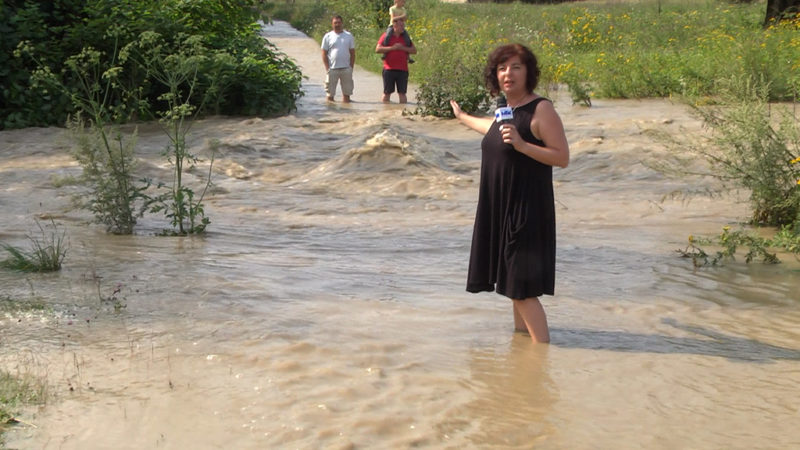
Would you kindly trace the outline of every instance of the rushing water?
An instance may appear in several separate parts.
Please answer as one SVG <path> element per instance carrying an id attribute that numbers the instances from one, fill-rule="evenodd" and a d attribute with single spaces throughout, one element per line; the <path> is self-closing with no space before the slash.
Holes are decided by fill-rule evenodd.
<path id="1" fill-rule="evenodd" d="M 206 236 L 179 238 L 153 236 L 167 223 L 157 217 L 145 217 L 134 236 L 108 236 L 85 212 L 69 209 L 72 186 L 54 186 L 54 179 L 79 173 L 60 129 L 50 128 L 0 132 L 0 241 L 23 247 L 37 217 L 53 217 L 68 234 L 70 247 L 63 271 L 51 275 L 21 275 L 0 270 L 1 295 L 17 299 L 40 298 L 54 305 L 53 312 L 0 317 L 0 364 L 12 373 L 32 373 L 48 381 L 48 404 L 26 410 L 7 440 L 13 448 L 587 448 L 795 448 L 800 446 L 800 412 L 800 278 L 794 261 L 776 267 L 733 263 L 721 268 L 697 270 L 675 254 L 690 234 L 707 234 L 746 218 L 747 206 L 730 196 L 710 197 L 693 193 L 715 187 L 709 179 L 668 179 L 648 167 L 666 152 L 648 130 L 690 135 L 701 132 L 699 124 L 682 106 L 663 101 L 598 101 L 591 109 L 574 106 L 559 92 L 550 92 L 566 126 L 573 154 L 570 167 L 555 170 L 558 223 L 557 295 L 542 299 L 550 319 L 552 345 L 533 345 L 527 336 L 514 333 L 510 301 L 494 294 L 471 295 L 463 291 L 479 171 L 479 136 L 451 120 L 432 120 L 404 114 L 402 106 L 380 104 L 380 77 L 358 70 L 353 105 L 325 104 L 321 86 L 323 74 L 318 44 L 280 23 L 266 28 L 271 40 L 299 63 L 308 77 L 298 113 L 278 119 L 209 118 L 196 123 L 190 136 L 193 151 L 203 155 L 217 139 L 220 153 L 214 167 L 215 188 L 206 205 L 212 223 Z M 168 169 L 159 155 L 166 139 L 154 124 L 139 125 L 138 148 L 143 173 L 164 177 Z"/>

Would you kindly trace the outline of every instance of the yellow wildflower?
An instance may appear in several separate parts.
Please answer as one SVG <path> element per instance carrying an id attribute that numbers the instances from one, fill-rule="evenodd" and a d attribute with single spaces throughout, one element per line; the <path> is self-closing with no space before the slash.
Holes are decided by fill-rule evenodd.
<path id="1" fill-rule="evenodd" d="M 790 164 L 795 164 L 800 163 L 800 157 L 798 157 L 790 161 Z"/>

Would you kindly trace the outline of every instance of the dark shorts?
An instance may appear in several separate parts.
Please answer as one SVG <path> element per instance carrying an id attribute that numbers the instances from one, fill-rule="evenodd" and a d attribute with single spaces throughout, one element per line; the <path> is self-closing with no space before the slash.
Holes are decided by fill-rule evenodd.
<path id="1" fill-rule="evenodd" d="M 408 82 L 409 72 L 400 70 L 390 70 L 384 69 L 382 74 L 383 78 L 383 90 L 384 94 L 390 94 L 395 92 L 395 86 L 399 94 L 406 94 Z"/>

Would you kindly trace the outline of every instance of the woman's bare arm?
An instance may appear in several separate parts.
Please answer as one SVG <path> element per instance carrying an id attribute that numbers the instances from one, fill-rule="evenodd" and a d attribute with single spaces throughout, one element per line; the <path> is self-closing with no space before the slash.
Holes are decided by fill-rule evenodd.
<path id="1" fill-rule="evenodd" d="M 479 117 L 473 116 L 462 111 L 458 103 L 452 100 L 450 102 L 455 118 L 468 127 L 482 134 L 486 134 L 491 126 L 494 119 L 489 117 Z"/>
<path id="2" fill-rule="evenodd" d="M 543 101 L 537 106 L 535 115 L 530 124 L 530 129 L 534 136 L 544 142 L 544 147 L 523 140 L 518 131 L 513 125 L 504 125 L 501 132 L 504 142 L 510 144 L 518 151 L 542 163 L 563 168 L 568 166 L 570 156 L 568 144 L 562 122 L 551 102 Z"/>

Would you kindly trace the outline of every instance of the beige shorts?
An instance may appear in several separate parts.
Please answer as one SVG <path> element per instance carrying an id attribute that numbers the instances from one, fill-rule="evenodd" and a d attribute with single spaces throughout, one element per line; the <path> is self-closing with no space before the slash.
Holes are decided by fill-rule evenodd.
<path id="1" fill-rule="evenodd" d="M 351 67 L 345 67 L 347 68 L 331 69 L 329 70 L 326 76 L 325 85 L 325 91 L 328 97 L 334 97 L 336 94 L 337 84 L 341 83 L 341 87 L 343 95 L 348 96 L 352 95 L 354 86 L 353 79 L 353 71 Z"/>

